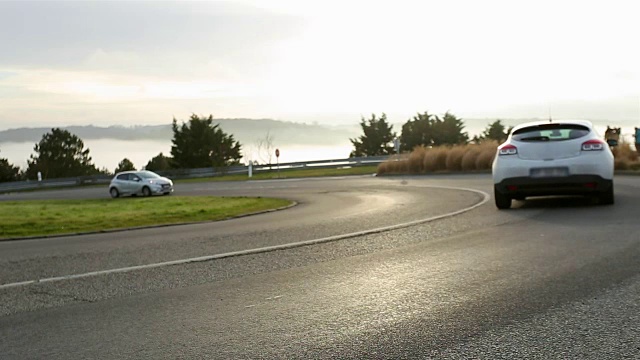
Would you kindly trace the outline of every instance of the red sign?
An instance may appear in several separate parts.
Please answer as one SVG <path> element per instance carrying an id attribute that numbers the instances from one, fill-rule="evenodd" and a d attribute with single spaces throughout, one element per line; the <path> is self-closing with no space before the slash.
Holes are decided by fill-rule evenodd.
<path id="1" fill-rule="evenodd" d="M 276 157 L 279 157 L 280 153 L 279 149 L 276 149 L 275 152 Z"/>

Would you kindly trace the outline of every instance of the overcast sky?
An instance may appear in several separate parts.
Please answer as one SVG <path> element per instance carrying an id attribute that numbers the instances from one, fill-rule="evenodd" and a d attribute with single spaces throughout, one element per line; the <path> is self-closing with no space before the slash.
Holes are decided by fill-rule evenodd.
<path id="1" fill-rule="evenodd" d="M 361 114 L 388 112 L 394 122 L 401 122 L 417 112 L 443 113 L 448 110 L 461 117 L 547 117 L 550 110 L 554 117 L 600 119 L 640 123 L 640 22 L 635 1 L 347 1 L 269 1 L 137 2 L 74 2 L 34 1 L 0 2 L 0 129 L 29 126 L 164 124 L 174 117 L 186 120 L 191 113 L 212 114 L 216 117 L 270 118 L 331 124 L 357 123 Z"/>

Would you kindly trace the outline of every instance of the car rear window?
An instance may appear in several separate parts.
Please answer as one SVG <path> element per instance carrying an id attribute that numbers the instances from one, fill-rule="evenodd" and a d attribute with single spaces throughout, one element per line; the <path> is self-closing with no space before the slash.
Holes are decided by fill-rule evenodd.
<path id="1" fill-rule="evenodd" d="M 556 141 L 560 141 L 577 139 L 588 135 L 590 131 L 588 127 L 576 124 L 544 124 L 540 125 L 525 127 L 514 131 L 512 135 L 512 139 L 518 141 L 533 142 Z"/>

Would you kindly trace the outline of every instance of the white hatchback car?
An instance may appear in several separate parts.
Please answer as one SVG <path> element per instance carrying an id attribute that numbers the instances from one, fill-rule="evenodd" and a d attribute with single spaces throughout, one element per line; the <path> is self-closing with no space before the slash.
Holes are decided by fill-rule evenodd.
<path id="1" fill-rule="evenodd" d="M 109 192 L 112 198 L 116 198 L 122 195 L 130 195 L 135 196 L 137 195 L 150 196 L 154 194 L 159 194 L 168 195 L 174 191 L 173 186 L 173 182 L 167 178 L 150 171 L 143 170 L 141 171 L 127 171 L 116 174 L 109 186 Z"/>
<path id="2" fill-rule="evenodd" d="M 544 121 L 521 124 L 513 129 L 505 142 L 499 146 L 492 167 L 495 205 L 500 209 L 507 209 L 511 207 L 512 199 L 523 200 L 529 196 L 566 195 L 586 195 L 597 196 L 601 204 L 614 204 L 613 174 L 614 170 L 614 157 L 607 143 L 600 138 L 589 121 Z"/>

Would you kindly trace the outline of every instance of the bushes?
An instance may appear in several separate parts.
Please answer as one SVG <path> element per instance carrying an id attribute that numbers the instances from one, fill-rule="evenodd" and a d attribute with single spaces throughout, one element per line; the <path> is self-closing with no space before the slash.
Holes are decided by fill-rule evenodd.
<path id="1" fill-rule="evenodd" d="M 447 154 L 446 161 L 446 169 L 450 171 L 458 171 L 462 170 L 462 160 L 468 150 L 467 146 L 455 146 L 450 148 Z"/>
<path id="2" fill-rule="evenodd" d="M 621 142 L 619 145 L 612 150 L 615 158 L 615 170 L 635 170 L 640 168 L 640 164 L 638 152 L 633 149 L 629 143 L 625 142 Z"/>
<path id="3" fill-rule="evenodd" d="M 448 148 L 446 147 L 438 147 L 436 148 L 432 148 L 427 151 L 423 160 L 424 168 L 426 172 L 430 172 L 446 170 L 446 163 Z"/>
<path id="4" fill-rule="evenodd" d="M 480 149 L 477 147 L 472 147 L 467 150 L 461 160 L 461 170 L 466 171 L 472 171 L 477 169 L 477 165 L 476 165 L 478 157 L 480 154 Z"/>
<path id="5" fill-rule="evenodd" d="M 378 174 L 409 173 L 414 174 L 447 171 L 467 171 L 490 170 L 496 153 L 498 142 L 487 141 L 479 144 L 458 145 L 451 147 L 443 146 L 430 148 L 416 147 L 413 152 L 404 158 L 395 158 L 379 165 Z M 629 144 L 623 142 L 613 149 L 616 170 L 640 170 L 640 156 Z"/>
<path id="6" fill-rule="evenodd" d="M 474 144 L 450 146 L 443 146 L 428 148 L 422 146 L 416 147 L 408 157 L 400 159 L 396 158 L 383 163 L 378 166 L 378 174 L 409 173 L 413 174 L 445 171 L 458 171 L 462 170 L 467 171 L 486 170 L 490 169 L 496 152 L 497 143 L 489 141 L 478 144 Z"/>

